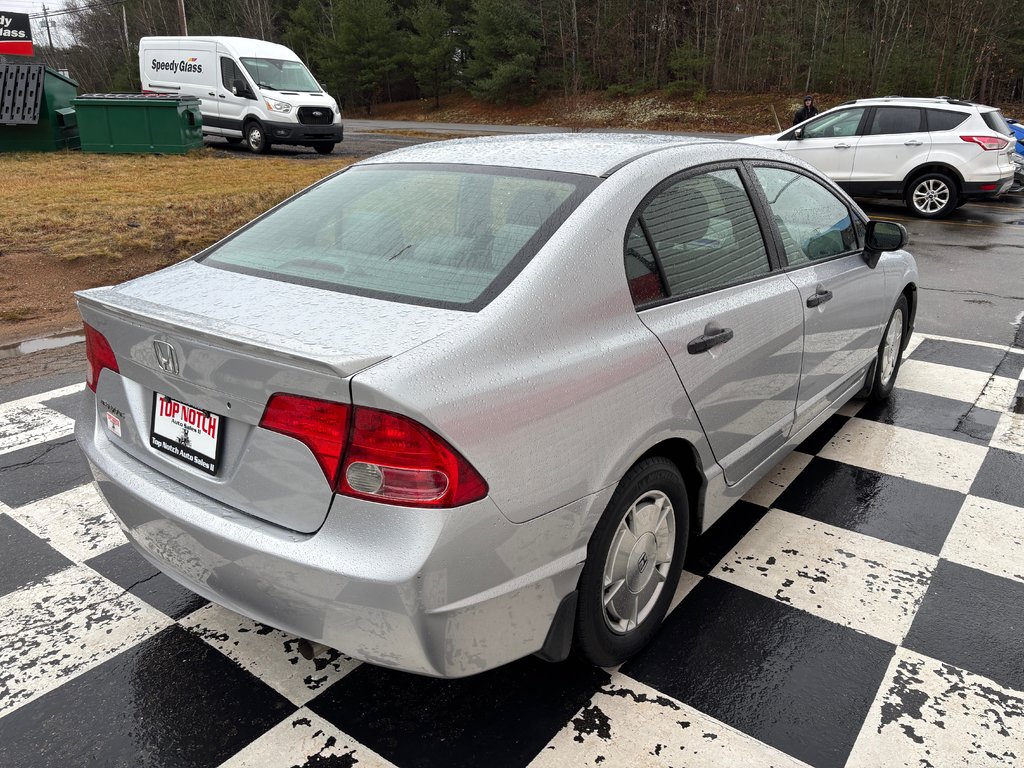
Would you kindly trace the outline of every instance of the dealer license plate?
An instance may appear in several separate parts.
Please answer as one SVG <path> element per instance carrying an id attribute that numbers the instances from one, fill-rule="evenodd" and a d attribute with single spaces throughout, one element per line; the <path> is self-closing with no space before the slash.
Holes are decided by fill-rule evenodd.
<path id="1" fill-rule="evenodd" d="M 152 447 L 212 475 L 217 473 L 222 437 L 222 417 L 155 392 L 150 440 Z"/>

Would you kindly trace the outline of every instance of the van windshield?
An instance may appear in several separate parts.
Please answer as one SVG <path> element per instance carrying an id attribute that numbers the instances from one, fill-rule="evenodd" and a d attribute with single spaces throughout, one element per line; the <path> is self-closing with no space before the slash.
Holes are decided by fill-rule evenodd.
<path id="1" fill-rule="evenodd" d="M 301 62 L 262 58 L 252 58 L 242 57 L 241 62 L 259 87 L 280 91 L 313 92 L 321 92 L 321 87 Z"/>
<path id="2" fill-rule="evenodd" d="M 589 176 L 477 166 L 452 166 L 428 164 L 384 164 L 356 167 L 335 175 L 282 205 L 198 258 L 206 265 L 267 278 L 411 304 L 476 311 L 493 299 L 512 281 L 599 180 Z"/>

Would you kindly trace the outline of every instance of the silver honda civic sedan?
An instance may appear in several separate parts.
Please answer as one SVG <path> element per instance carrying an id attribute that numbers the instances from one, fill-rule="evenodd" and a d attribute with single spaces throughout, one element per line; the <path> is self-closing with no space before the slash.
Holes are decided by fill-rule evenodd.
<path id="1" fill-rule="evenodd" d="M 580 134 L 482 138 L 421 145 L 365 160 L 303 191 L 192 259 L 137 280 L 77 294 L 87 337 L 88 391 L 76 432 L 101 492 L 133 544 L 150 562 L 193 591 L 242 614 L 372 663 L 429 675 L 464 677 L 530 654 L 558 661 L 575 649 L 596 665 L 613 666 L 639 651 L 659 628 L 677 586 L 688 543 L 712 524 L 782 457 L 852 397 L 887 398 L 915 320 L 917 272 L 900 225 L 873 221 L 814 168 L 772 150 L 726 142 L 668 137 Z"/>

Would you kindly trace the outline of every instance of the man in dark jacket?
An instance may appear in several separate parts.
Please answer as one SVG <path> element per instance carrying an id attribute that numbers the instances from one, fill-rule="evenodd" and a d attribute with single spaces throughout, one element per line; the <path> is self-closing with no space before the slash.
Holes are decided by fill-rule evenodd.
<path id="1" fill-rule="evenodd" d="M 803 107 L 794 114 L 793 125 L 796 125 L 817 115 L 818 111 L 814 104 L 813 95 L 806 95 L 804 99 Z"/>

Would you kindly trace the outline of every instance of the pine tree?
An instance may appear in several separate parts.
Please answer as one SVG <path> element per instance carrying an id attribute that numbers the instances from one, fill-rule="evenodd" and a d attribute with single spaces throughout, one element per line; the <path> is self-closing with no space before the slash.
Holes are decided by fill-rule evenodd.
<path id="1" fill-rule="evenodd" d="M 501 104 L 511 99 L 527 100 L 537 95 L 537 63 L 541 48 L 538 18 L 522 0 L 474 0 L 469 25 L 470 58 L 466 71 L 469 90 L 475 97 Z"/>
<path id="2" fill-rule="evenodd" d="M 453 67 L 457 44 L 449 13 L 437 0 L 417 0 L 416 5 L 406 14 L 413 31 L 410 37 L 410 59 L 415 79 L 422 93 L 433 97 L 435 108 L 440 106 L 440 92 L 453 82 Z"/>

